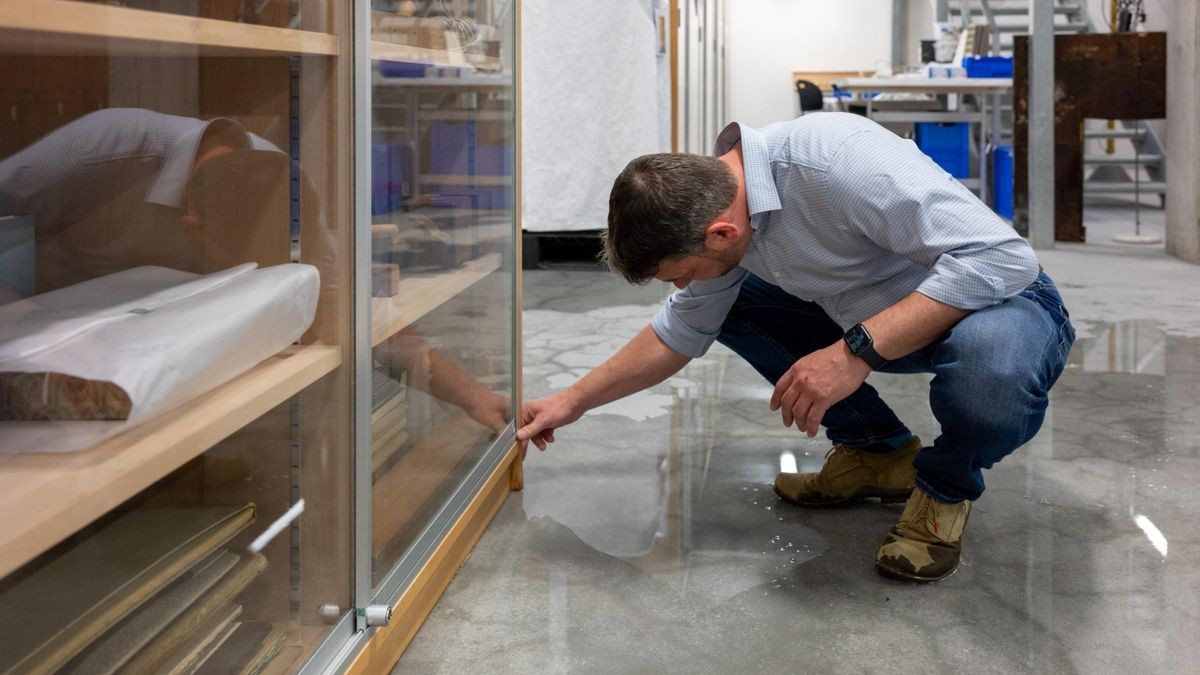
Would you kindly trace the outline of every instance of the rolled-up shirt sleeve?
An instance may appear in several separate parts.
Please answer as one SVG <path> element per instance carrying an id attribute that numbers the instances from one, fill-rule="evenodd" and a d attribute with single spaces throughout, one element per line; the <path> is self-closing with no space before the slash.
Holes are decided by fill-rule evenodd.
<path id="1" fill-rule="evenodd" d="M 686 287 L 673 293 L 652 319 L 651 326 L 657 335 L 673 350 L 685 356 L 696 358 L 704 355 L 716 339 L 728 313 L 736 300 L 742 283 L 748 273 L 745 269 L 738 267 L 716 279 L 692 282 Z"/>
<path id="2" fill-rule="evenodd" d="M 834 200 L 845 211 L 849 225 L 884 250 L 893 252 L 929 270 L 916 291 L 947 305 L 970 310 L 991 306 L 1015 295 L 1035 279 L 1040 269 L 1032 247 L 1009 225 L 966 188 L 918 150 L 912 142 L 882 131 L 861 133 L 846 143 L 829 169 L 829 181 Z"/>

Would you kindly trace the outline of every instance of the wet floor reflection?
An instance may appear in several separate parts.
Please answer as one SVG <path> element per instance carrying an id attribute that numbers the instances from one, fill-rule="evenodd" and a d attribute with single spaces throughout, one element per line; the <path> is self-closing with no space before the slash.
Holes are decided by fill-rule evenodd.
<path id="1" fill-rule="evenodd" d="M 1042 434 L 986 474 L 989 486 L 967 525 L 962 569 L 943 584 L 921 587 L 885 581 L 872 571 L 873 554 L 903 507 L 866 504 L 839 510 L 804 511 L 778 501 L 769 485 L 780 468 L 816 469 L 828 446 L 784 428 L 766 406 L 771 389 L 733 355 L 718 348 L 634 405 L 591 414 L 558 434 L 559 443 L 526 463 L 526 491 L 510 499 L 400 665 L 424 672 L 457 672 L 464 668 L 681 672 L 835 672 L 903 668 L 940 672 L 1128 672 L 1196 672 L 1200 667 L 1200 555 L 1193 513 L 1200 507 L 1196 401 L 1200 401 L 1200 339 L 1165 334 L 1153 322 L 1087 324 L 1055 391 Z M 555 291 L 526 301 L 526 392 L 531 398 L 568 384 L 643 326 L 663 289 L 620 290 L 579 274 L 541 280 Z M 936 435 L 924 376 L 872 376 L 888 403 L 927 441 Z M 573 290 L 594 299 L 594 307 L 569 302 Z"/>

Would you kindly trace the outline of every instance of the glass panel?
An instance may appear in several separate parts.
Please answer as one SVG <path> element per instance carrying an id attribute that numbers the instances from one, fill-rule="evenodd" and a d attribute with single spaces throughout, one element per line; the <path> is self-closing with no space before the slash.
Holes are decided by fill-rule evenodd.
<path id="1" fill-rule="evenodd" d="M 81 37 L 73 14 L 83 3 L 28 3 L 41 24 L 0 27 L 0 390 L 0 673 L 25 659 L 51 669 L 94 672 L 123 661 L 136 672 L 173 672 L 182 664 L 212 672 L 296 671 L 352 605 L 350 327 L 350 89 L 338 39 L 313 45 L 296 31 L 277 29 L 273 52 L 239 26 L 197 34 L 174 30 L 178 17 L 155 13 L 136 42 L 104 35 L 107 30 L 129 31 L 125 6 L 88 5 L 112 21 L 95 21 Z M 285 2 L 334 35 L 348 34 L 350 3 L 333 13 L 327 3 Z M 237 3 L 176 3 L 198 11 Z M 250 544 L 277 524 L 256 553 Z"/>
<path id="2" fill-rule="evenodd" d="M 435 2 L 375 2 L 373 15 L 372 66 L 372 298 L 373 390 L 371 436 L 373 479 L 372 565 L 374 586 L 392 569 L 454 489 L 512 419 L 513 366 L 514 114 L 511 2 L 439 0 Z"/>

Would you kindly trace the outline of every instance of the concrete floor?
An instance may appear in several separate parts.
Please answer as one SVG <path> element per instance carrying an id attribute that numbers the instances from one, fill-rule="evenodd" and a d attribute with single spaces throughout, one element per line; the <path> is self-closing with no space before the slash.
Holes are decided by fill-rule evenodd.
<path id="1" fill-rule="evenodd" d="M 1041 252 L 1040 259 L 1063 291 L 1080 335 L 1039 436 L 987 473 L 989 489 L 971 514 L 960 572 L 938 585 L 914 586 L 881 579 L 872 571 L 873 554 L 903 507 L 868 504 L 835 511 L 805 511 L 777 501 L 769 485 L 780 468 L 817 469 L 828 445 L 783 427 L 767 403 L 772 387 L 720 345 L 660 387 L 599 410 L 557 434 L 559 440 L 545 454 L 530 449 L 524 493 L 512 494 L 398 665 L 399 672 L 714 672 L 1200 672 L 1200 528 L 1196 524 L 1200 475 L 1200 268 L 1166 257 L 1161 248 L 1139 249 L 1111 243 L 1112 232 L 1132 230 L 1132 210 L 1113 203 L 1088 210 L 1089 243 Z M 535 271 L 525 275 L 525 381 L 527 398 L 541 396 L 569 385 L 643 327 L 669 289 L 660 283 L 635 289 L 600 271 Z M 923 376 L 872 375 L 872 381 L 909 425 L 929 441 L 936 435 Z M 1144 229 L 1162 231 L 1162 211 L 1149 210 Z"/>

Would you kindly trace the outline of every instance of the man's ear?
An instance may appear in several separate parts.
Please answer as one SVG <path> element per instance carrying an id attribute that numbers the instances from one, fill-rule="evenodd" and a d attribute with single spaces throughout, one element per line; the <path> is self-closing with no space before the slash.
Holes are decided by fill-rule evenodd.
<path id="1" fill-rule="evenodd" d="M 737 226 L 731 222 L 720 220 L 716 220 L 707 227 L 706 232 L 706 245 L 715 250 L 723 250 L 736 243 L 739 237 L 740 232 Z"/>

